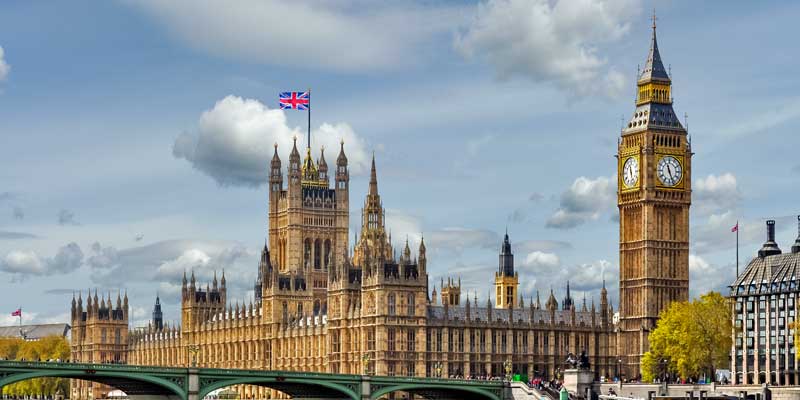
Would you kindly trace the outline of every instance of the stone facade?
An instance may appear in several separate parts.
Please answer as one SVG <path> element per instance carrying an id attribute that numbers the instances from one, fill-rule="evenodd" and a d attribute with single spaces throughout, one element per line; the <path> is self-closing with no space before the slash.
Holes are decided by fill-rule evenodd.
<path id="1" fill-rule="evenodd" d="M 552 289 L 544 306 L 538 297 L 529 299 L 528 306 L 517 292 L 519 275 L 515 270 L 508 234 L 501 245 L 500 265 L 495 277 L 497 288 L 504 294 L 499 307 L 489 301 L 481 307 L 476 299 L 461 299 L 460 278 L 449 278 L 431 292 L 427 272 L 427 254 L 424 238 L 413 255 L 407 241 L 398 255 L 395 251 L 384 223 L 384 210 L 379 193 L 374 157 L 369 187 L 362 212 L 361 230 L 351 254 L 348 242 L 349 173 L 343 145 L 339 153 L 333 190 L 329 186 L 324 156 L 314 163 L 308 150 L 301 168 L 297 148 L 292 149 L 288 171 L 289 186 L 285 190 L 277 149 L 270 168 L 269 245 L 264 246 L 258 268 L 255 302 L 245 305 L 228 303 L 225 274 L 202 288 L 192 273 L 182 281 L 181 326 L 164 325 L 159 303 L 155 308 L 151 325 L 133 330 L 123 343 L 120 361 L 142 365 L 185 366 L 195 362 L 202 367 L 262 369 L 360 374 L 419 376 L 504 376 L 504 363 L 509 360 L 514 373 L 551 378 L 561 373 L 567 354 L 586 350 L 598 377 L 611 375 L 616 357 L 613 311 L 603 287 L 599 304 L 576 304 L 568 293 L 560 308 Z M 239 388 L 245 397 L 265 396 L 264 388 Z M 81 348 L 73 345 L 74 357 L 82 357 Z M 127 333 L 127 313 L 122 328 Z"/>
<path id="2" fill-rule="evenodd" d="M 127 294 L 122 299 L 119 294 L 116 299 L 116 305 L 112 304 L 110 293 L 107 298 L 98 298 L 96 290 L 93 297 L 87 294 L 87 302 L 84 309 L 82 294 L 78 296 L 77 301 L 73 296 L 71 308 L 71 360 L 76 362 L 113 363 L 126 363 L 129 355 L 129 310 Z M 73 381 L 71 389 L 72 393 L 71 398 L 100 398 L 110 389 L 103 385 L 86 381 Z"/>
<path id="3" fill-rule="evenodd" d="M 654 23 L 649 55 L 637 83 L 638 93 L 634 115 L 621 133 L 618 148 L 618 180 L 620 291 L 620 313 L 618 345 L 623 377 L 632 378 L 639 376 L 640 357 L 649 350 L 648 335 L 655 326 L 660 312 L 674 301 L 687 301 L 689 294 L 689 209 L 691 202 L 691 145 L 687 132 L 673 110 L 671 92 L 671 78 L 662 63 L 658 48 Z"/>

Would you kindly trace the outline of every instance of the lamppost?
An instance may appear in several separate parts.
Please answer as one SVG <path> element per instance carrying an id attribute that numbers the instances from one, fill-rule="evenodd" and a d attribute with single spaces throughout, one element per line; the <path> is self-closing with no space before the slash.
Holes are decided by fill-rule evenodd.
<path id="1" fill-rule="evenodd" d="M 616 361 L 616 374 L 617 378 L 620 383 L 622 382 L 621 371 L 621 366 L 622 362 L 621 358 L 618 358 Z"/>
<path id="2" fill-rule="evenodd" d="M 434 367 L 435 367 L 435 377 L 440 378 L 441 378 L 442 370 L 442 366 L 441 362 L 437 362 Z"/>
<path id="3" fill-rule="evenodd" d="M 190 344 L 187 348 L 188 353 L 189 352 L 191 359 L 191 367 L 195 368 L 196 366 L 197 368 L 197 354 L 199 353 L 200 349 L 199 345 L 194 344 Z"/>
<path id="4" fill-rule="evenodd" d="M 364 371 L 364 375 L 369 375 L 369 369 L 370 359 L 370 355 L 367 353 L 365 353 L 362 358 L 362 360 Z"/>
<path id="5" fill-rule="evenodd" d="M 505 373 L 506 375 L 506 379 L 507 381 L 511 381 L 512 363 L 511 359 L 506 359 L 503 364 Z"/>
<path id="6" fill-rule="evenodd" d="M 668 359 L 662 359 L 661 358 L 660 363 L 662 366 L 662 392 L 665 396 L 668 392 L 667 379 L 667 369 L 669 361 Z"/>

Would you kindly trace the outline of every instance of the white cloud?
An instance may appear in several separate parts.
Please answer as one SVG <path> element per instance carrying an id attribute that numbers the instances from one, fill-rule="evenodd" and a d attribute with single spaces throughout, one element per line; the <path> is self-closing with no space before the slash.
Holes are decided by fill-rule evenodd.
<path id="1" fill-rule="evenodd" d="M 730 231 L 737 224 L 739 224 L 739 238 L 741 245 L 756 243 L 763 239 L 764 226 L 763 223 L 748 219 L 738 217 L 734 211 L 730 210 L 726 210 L 722 212 L 709 215 L 703 222 L 698 219 L 693 220 L 691 227 L 692 251 L 698 254 L 704 254 L 734 248 L 736 244 L 736 234 Z"/>
<path id="2" fill-rule="evenodd" d="M 598 219 L 601 213 L 612 211 L 616 201 L 616 189 L 613 178 L 603 177 L 592 179 L 581 176 L 575 180 L 569 189 L 562 193 L 559 208 L 546 222 L 546 228 L 567 229 L 576 227 L 589 221 Z"/>
<path id="3" fill-rule="evenodd" d="M 711 174 L 704 178 L 699 178 L 694 181 L 693 186 L 693 195 L 695 202 L 695 212 L 702 214 L 718 212 L 736 207 L 741 199 L 741 195 L 738 188 L 736 177 L 730 173 L 725 173 L 720 175 Z"/>
<path id="4" fill-rule="evenodd" d="M 0 46 L 0 81 L 2 81 L 6 79 L 9 73 L 11 68 L 9 64 L 5 61 L 5 57 L 4 59 L 5 54 L 4 50 L 2 46 Z"/>
<path id="5" fill-rule="evenodd" d="M 269 108 L 257 100 L 243 98 L 235 96 L 227 96 L 201 115 L 197 132 L 180 134 L 173 144 L 173 156 L 187 160 L 197 169 L 210 176 L 220 185 L 259 186 L 266 183 L 269 165 L 274 152 L 273 145 L 277 144 L 284 172 L 288 164 L 288 157 L 293 144 L 293 138 L 298 137 L 298 147 L 303 158 L 303 135 L 298 128 L 291 128 L 287 125 L 286 116 L 282 110 Z M 325 159 L 333 169 L 342 139 L 345 143 L 345 153 L 348 158 L 351 174 L 359 174 L 367 171 L 368 156 L 364 140 L 356 134 L 347 123 L 330 124 L 324 123 L 311 133 L 316 148 L 321 145 L 329 149 Z"/>
<path id="6" fill-rule="evenodd" d="M 523 266 L 540 267 L 557 267 L 560 263 L 559 257 L 553 253 L 548 253 L 539 251 L 535 251 L 530 253 L 525 257 L 524 261 Z"/>
<path id="7" fill-rule="evenodd" d="M 83 263 L 84 254 L 78 245 L 74 242 L 66 245 L 60 248 L 54 257 L 50 258 L 39 256 L 35 251 L 17 250 L 11 251 L 2 259 L 0 259 L 0 270 L 12 275 L 12 280 L 25 278 L 32 275 L 38 275 L 65 274 L 74 271 L 79 268 Z"/>
<path id="8" fill-rule="evenodd" d="M 519 76 L 538 81 L 549 82 L 574 94 L 582 95 L 594 93 L 602 93 L 614 96 L 620 92 L 625 83 L 622 74 L 608 66 L 598 46 L 620 40 L 629 30 L 628 20 L 639 12 L 639 4 L 632 0 L 490 0 L 479 5 L 476 15 L 468 29 L 456 39 L 455 46 L 466 58 L 483 58 L 493 65 L 499 78 L 504 79 Z"/>
<path id="9" fill-rule="evenodd" d="M 690 287 L 690 297 L 693 298 L 713 290 L 720 292 L 724 295 L 726 294 L 726 286 L 732 282 L 735 278 L 735 266 L 729 265 L 722 266 L 710 263 L 702 257 L 694 254 L 690 254 L 689 259 Z"/>
<path id="10" fill-rule="evenodd" d="M 14 274 L 26 274 L 41 275 L 45 270 L 45 264 L 34 251 L 13 251 L 8 253 L 0 266 L 3 271 Z"/>
<path id="11" fill-rule="evenodd" d="M 146 0 L 135 3 L 164 25 L 171 33 L 195 48 L 215 55 L 268 64 L 348 71 L 358 71 L 389 68 L 419 62 L 425 48 L 437 34 L 448 34 L 461 19 L 460 7 L 430 6 L 417 5 L 411 2 L 306 2 L 270 0 L 246 0 L 228 3 L 223 7 L 212 1 L 175 0 L 171 1 Z"/>

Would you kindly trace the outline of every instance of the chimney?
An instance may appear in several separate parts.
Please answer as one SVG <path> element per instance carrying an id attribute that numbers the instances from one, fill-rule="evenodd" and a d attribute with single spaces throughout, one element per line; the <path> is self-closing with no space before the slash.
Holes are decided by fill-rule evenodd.
<path id="1" fill-rule="evenodd" d="M 767 232 L 767 240 L 759 251 L 758 256 L 762 258 L 773 255 L 777 255 L 782 253 L 775 241 L 775 220 L 766 220 Z"/>
<path id="2" fill-rule="evenodd" d="M 797 237 L 795 242 L 791 249 L 792 253 L 800 253 L 800 216 L 799 214 L 797 218 L 798 220 L 798 237 Z"/>

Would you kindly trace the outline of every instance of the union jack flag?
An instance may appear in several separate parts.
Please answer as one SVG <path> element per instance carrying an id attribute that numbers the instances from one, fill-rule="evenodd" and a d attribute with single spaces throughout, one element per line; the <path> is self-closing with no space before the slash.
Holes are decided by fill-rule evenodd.
<path id="1" fill-rule="evenodd" d="M 279 95 L 279 104 L 281 109 L 286 109 L 309 110 L 310 106 L 310 94 L 307 90 L 307 92 L 281 92 Z"/>

